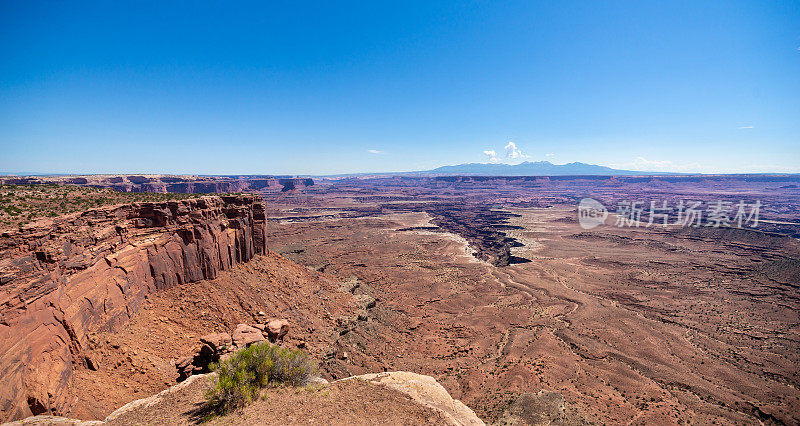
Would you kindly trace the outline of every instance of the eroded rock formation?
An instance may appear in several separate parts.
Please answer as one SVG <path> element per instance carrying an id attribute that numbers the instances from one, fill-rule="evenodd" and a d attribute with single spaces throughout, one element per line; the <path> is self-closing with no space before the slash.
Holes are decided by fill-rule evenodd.
<path id="1" fill-rule="evenodd" d="M 75 401 L 70 392 L 72 371 L 91 367 L 85 352 L 89 332 L 121 329 L 150 293 L 177 284 L 215 278 L 218 272 L 266 251 L 266 242 L 264 205 L 259 196 L 241 195 L 228 197 L 211 197 L 159 203 L 138 203 L 89 210 L 83 213 L 39 221 L 20 230 L 10 231 L 0 235 L 0 367 L 3 379 L 0 383 L 0 420 L 9 420 L 43 413 L 66 414 Z"/>
<path id="2" fill-rule="evenodd" d="M 238 324 L 232 332 L 232 335 L 227 333 L 211 333 L 200 337 L 198 346 L 191 355 L 185 356 L 175 360 L 175 365 L 179 375 L 177 382 L 182 381 L 193 375 L 209 373 L 211 363 L 219 362 L 223 357 L 239 349 L 243 349 L 253 344 L 268 341 L 272 343 L 282 343 L 282 338 L 288 333 L 289 323 L 287 319 L 272 319 L 266 324 Z"/>

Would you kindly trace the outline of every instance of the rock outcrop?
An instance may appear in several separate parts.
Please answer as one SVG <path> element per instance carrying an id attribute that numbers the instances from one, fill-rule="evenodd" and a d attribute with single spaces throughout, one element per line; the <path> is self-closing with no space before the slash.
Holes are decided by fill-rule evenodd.
<path id="1" fill-rule="evenodd" d="M 253 344 L 268 340 L 273 343 L 280 342 L 288 332 L 289 324 L 288 320 L 282 319 L 272 319 L 266 324 L 254 324 L 253 326 L 245 324 L 238 324 L 231 334 L 225 333 L 212 333 L 200 337 L 200 344 L 192 354 L 175 360 L 175 365 L 179 375 L 177 381 L 181 382 L 191 376 L 210 372 L 210 364 L 218 362 L 227 355 L 237 350 L 245 348 Z"/>
<path id="2" fill-rule="evenodd" d="M 177 381 L 180 382 L 193 375 L 201 374 L 210 372 L 210 364 L 214 362 L 218 362 L 222 356 L 232 352 L 234 348 L 231 336 L 227 333 L 213 333 L 200 337 L 200 346 L 190 355 L 179 358 L 174 362 L 179 375 Z"/>
<path id="3" fill-rule="evenodd" d="M 3 379 L 0 385 L 0 420 L 18 419 L 34 414 L 67 414 L 74 401 L 70 393 L 72 371 L 91 367 L 86 355 L 87 334 L 96 331 L 116 331 L 126 323 L 150 293 L 177 284 L 215 278 L 218 273 L 266 251 L 266 221 L 263 202 L 257 195 L 241 195 L 226 197 L 210 197 L 158 203 L 137 203 L 89 210 L 83 213 L 41 220 L 21 229 L 3 233 L 0 237 L 0 367 Z"/>
<path id="4" fill-rule="evenodd" d="M 424 424 L 445 424 L 455 426 L 467 426 L 484 424 L 469 408 L 450 396 L 444 388 L 432 377 L 408 372 L 399 372 L 372 374 L 352 377 L 329 384 L 323 379 L 317 379 L 317 389 L 325 388 L 325 394 L 334 393 L 344 385 L 360 379 L 375 384 L 369 385 L 370 393 L 376 393 L 375 385 L 387 387 L 391 394 L 404 394 L 411 398 L 410 404 L 424 407 L 437 414 L 420 418 L 408 418 L 409 410 L 397 405 L 397 398 L 387 398 L 387 392 L 379 392 L 385 399 L 378 399 L 374 404 L 383 405 L 383 410 L 364 410 L 364 405 L 357 400 L 347 399 L 332 407 L 340 412 L 351 413 L 348 420 L 340 423 L 351 424 L 355 418 L 357 424 Z M 18 426 L 48 424 L 85 426 L 131 424 L 177 424 L 196 423 L 203 411 L 197 409 L 204 401 L 204 392 L 217 376 L 217 372 L 192 376 L 180 383 L 151 396 L 130 402 L 115 410 L 102 421 L 83 421 L 74 419 L 41 415 L 10 423 L 9 426 Z M 235 413 L 216 419 L 219 423 L 278 424 L 281 418 L 286 419 L 284 407 L 276 411 L 263 409 L 251 414 Z M 303 424 L 317 423 L 338 424 L 327 415 L 305 407 L 290 416 L 292 423 Z M 290 398 L 291 392 L 282 392 L 272 395 L 267 400 Z M 306 390 L 301 393 L 315 399 L 313 391 Z M 266 403 L 259 398 L 251 404 L 257 406 Z"/>
<path id="5" fill-rule="evenodd" d="M 355 376 L 344 380 L 360 379 L 385 386 L 409 396 L 416 402 L 433 408 L 443 413 L 452 425 L 484 425 L 483 421 L 478 418 L 472 410 L 460 401 L 452 397 L 443 386 L 432 377 L 415 373 L 403 371 L 396 371 Z"/>
<path id="6" fill-rule="evenodd" d="M 282 340 L 284 336 L 288 333 L 289 329 L 289 322 L 284 319 L 271 319 L 266 323 L 265 331 L 270 342 L 274 343 Z"/>
<path id="7" fill-rule="evenodd" d="M 252 344 L 260 342 L 265 340 L 265 338 L 261 331 L 257 328 L 246 324 L 238 324 L 232 334 L 233 344 L 238 347 L 246 347 Z"/>

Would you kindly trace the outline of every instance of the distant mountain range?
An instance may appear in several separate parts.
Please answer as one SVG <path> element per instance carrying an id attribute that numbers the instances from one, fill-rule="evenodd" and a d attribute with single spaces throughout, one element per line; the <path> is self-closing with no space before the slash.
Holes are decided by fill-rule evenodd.
<path id="1" fill-rule="evenodd" d="M 516 165 L 484 163 L 472 163 L 439 167 L 432 170 L 417 172 L 421 174 L 470 175 L 509 176 L 554 176 L 577 175 L 674 175 L 679 173 L 649 172 L 613 169 L 608 167 L 577 162 L 560 165 L 553 164 L 547 161 L 539 161 L 535 162 L 524 162 Z"/>
<path id="2" fill-rule="evenodd" d="M 498 163 L 472 163 L 444 166 L 429 170 L 402 172 L 392 172 L 356 173 L 316 176 L 312 177 L 325 178 L 372 177 L 383 176 L 406 176 L 410 177 L 417 176 L 466 175 L 491 176 L 579 176 L 596 175 L 609 176 L 613 175 L 622 176 L 682 175 L 683 173 L 635 171 L 615 169 L 603 166 L 577 162 L 558 165 L 545 161 L 525 162 L 513 165 Z"/>

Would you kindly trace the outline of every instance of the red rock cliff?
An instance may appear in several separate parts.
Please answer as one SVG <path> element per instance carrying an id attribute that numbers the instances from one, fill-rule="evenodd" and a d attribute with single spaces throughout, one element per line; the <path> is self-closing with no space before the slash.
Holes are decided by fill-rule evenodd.
<path id="1" fill-rule="evenodd" d="M 22 230 L 0 234 L 0 389 L 0 422 L 46 412 L 66 415 L 74 402 L 70 392 L 72 371 L 88 366 L 84 350 L 87 344 L 87 334 L 98 330 L 117 330 L 127 322 L 148 294 L 174 284 L 214 278 L 218 272 L 266 251 L 266 223 L 263 204 L 260 197 L 252 195 L 213 197 L 158 203 L 138 203 L 98 209 L 38 222 Z"/>

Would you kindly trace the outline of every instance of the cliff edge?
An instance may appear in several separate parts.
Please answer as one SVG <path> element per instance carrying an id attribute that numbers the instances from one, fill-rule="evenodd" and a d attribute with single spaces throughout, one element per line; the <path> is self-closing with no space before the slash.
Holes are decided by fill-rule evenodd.
<path id="1" fill-rule="evenodd" d="M 95 369 L 97 364 L 85 352 L 88 332 L 117 330 L 129 320 L 150 293 L 178 284 L 216 278 L 217 273 L 266 252 L 266 221 L 262 199 L 254 195 L 220 196 L 156 203 L 136 203 L 88 210 L 82 213 L 41 220 L 21 229 L 4 232 L 0 237 L 0 367 L 4 379 L 0 383 L 0 421 L 6 421 L 44 413 L 65 414 L 76 401 L 70 390 L 73 370 L 86 368 Z"/>
<path id="2" fill-rule="evenodd" d="M 13 426 L 49 424 L 68 426 L 135 425 L 146 424 L 181 425 L 187 424 L 230 425 L 340 424 L 355 425 L 394 424 L 422 424 L 448 426 L 479 426 L 484 424 L 470 409 L 451 397 L 433 377 L 407 372 L 393 372 L 353 377 L 328 384 L 301 387 L 281 386 L 267 388 L 261 397 L 242 409 L 224 416 L 209 415 L 202 408 L 205 401 L 204 394 L 216 373 L 197 375 L 149 397 L 133 401 L 116 410 L 104 419 L 87 421 L 54 416 L 36 416 L 7 424 Z"/>

